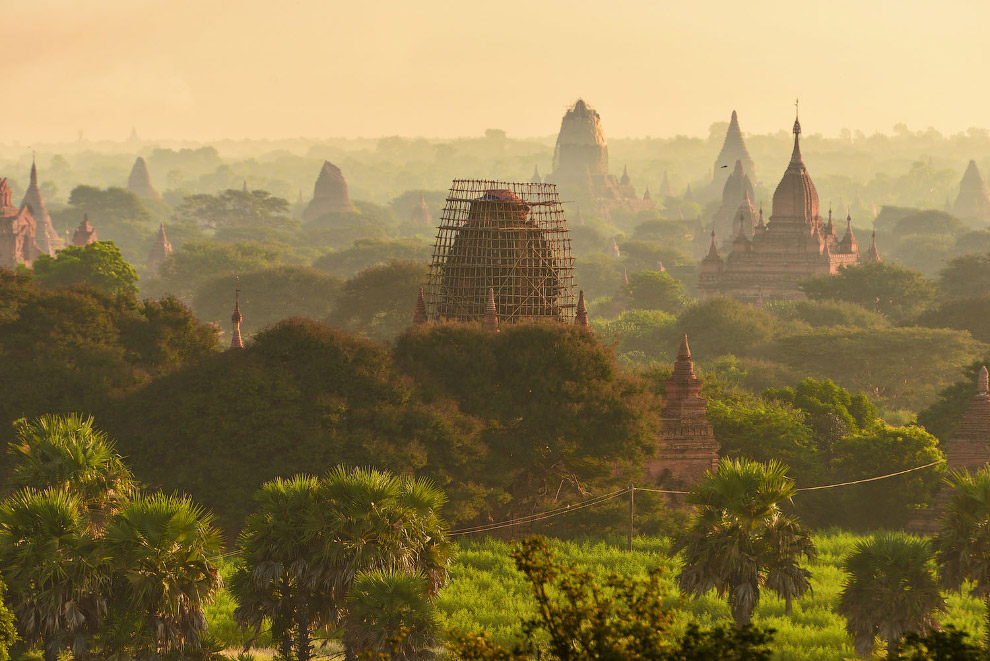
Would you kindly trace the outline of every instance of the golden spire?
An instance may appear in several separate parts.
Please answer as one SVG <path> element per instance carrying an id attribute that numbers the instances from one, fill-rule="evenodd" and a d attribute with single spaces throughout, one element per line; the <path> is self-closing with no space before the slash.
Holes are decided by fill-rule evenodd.
<path id="1" fill-rule="evenodd" d="M 235 306 L 231 319 L 233 327 L 230 349 L 243 349 L 244 346 L 241 334 L 240 325 L 242 321 L 242 316 L 239 307 L 239 288 L 235 283 Z M 239 284 L 239 277 L 236 277 L 234 282 Z"/>

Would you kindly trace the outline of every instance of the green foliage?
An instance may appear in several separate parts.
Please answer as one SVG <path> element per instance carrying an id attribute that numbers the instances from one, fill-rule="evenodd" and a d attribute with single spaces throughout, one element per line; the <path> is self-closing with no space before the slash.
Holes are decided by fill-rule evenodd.
<path id="1" fill-rule="evenodd" d="M 677 313 L 685 305 L 685 297 L 683 285 L 675 278 L 666 272 L 654 271 L 640 271 L 630 277 L 626 290 L 629 307 L 636 309 L 645 309 L 662 310 L 666 312 Z"/>
<path id="2" fill-rule="evenodd" d="M 413 382 L 395 370 L 386 348 L 343 334 L 315 321 L 296 319 L 285 320 L 257 334 L 246 350 L 215 355 L 114 402 L 101 418 L 142 481 L 188 493 L 217 512 L 225 529 L 236 533 L 250 505 L 251 494 L 263 483 L 278 476 L 329 468 L 341 462 L 387 468 L 399 474 L 429 476 L 450 493 L 450 517 L 461 520 L 475 516 L 489 489 L 474 481 L 487 452 L 477 437 L 477 422 L 459 412 L 447 399 L 426 402 Z M 184 420 L 182 435 L 175 434 L 176 419 Z"/>
<path id="3" fill-rule="evenodd" d="M 559 563 L 546 543 L 538 537 L 520 542 L 511 552 L 517 570 L 525 576 L 536 605 L 536 614 L 522 622 L 522 637 L 508 649 L 493 641 L 485 633 L 465 633 L 456 629 L 450 633 L 450 646 L 457 659 L 481 661 L 504 661 L 536 658 L 553 660 L 616 659 L 668 661 L 723 658 L 760 660 L 771 658 L 768 648 L 774 630 L 763 631 L 746 626 L 730 631 L 720 628 L 702 632 L 693 622 L 680 640 L 671 631 L 672 617 L 663 605 L 664 591 L 660 581 L 661 572 L 655 568 L 645 579 L 631 579 L 613 572 L 601 579 L 589 572 Z"/>
<path id="4" fill-rule="evenodd" d="M 0 661 L 11 661 L 11 648 L 19 640 L 14 613 L 10 609 L 6 601 L 7 589 L 3 581 L 0 581 Z"/>
<path id="5" fill-rule="evenodd" d="M 940 301 L 939 304 L 920 315 L 916 321 L 919 325 L 931 328 L 948 328 L 967 331 L 976 339 L 985 343 L 990 342 L 990 294 L 983 293 L 979 295 Z"/>
<path id="6" fill-rule="evenodd" d="M 417 299 L 418 289 L 425 283 L 428 266 L 424 263 L 409 261 L 392 261 L 387 264 L 368 267 L 344 283 L 339 297 L 327 320 L 330 324 L 351 329 L 376 340 L 391 340 L 411 324 L 412 311 Z"/>
<path id="7" fill-rule="evenodd" d="M 861 305 L 841 300 L 824 300 L 820 301 L 770 301 L 765 308 L 780 319 L 791 321 L 802 321 L 815 328 L 830 326 L 846 326 L 877 329 L 888 327 L 890 323 L 881 315 Z"/>
<path id="8" fill-rule="evenodd" d="M 712 358 L 726 354 L 745 355 L 751 352 L 754 347 L 764 344 L 772 339 L 778 323 L 774 317 L 765 312 L 724 297 L 720 297 L 688 307 L 678 320 L 677 329 L 682 333 L 687 333 L 690 339 L 692 349 L 695 354 Z"/>
<path id="9" fill-rule="evenodd" d="M 429 262 L 432 255 L 432 246 L 424 242 L 409 240 L 387 240 L 369 238 L 356 240 L 353 246 L 344 250 L 328 253 L 313 261 L 313 267 L 334 276 L 349 277 L 366 268 L 377 265 L 382 265 L 395 260 Z"/>
<path id="10" fill-rule="evenodd" d="M 880 425 L 864 435 L 850 436 L 834 443 L 830 479 L 839 482 L 858 480 L 917 467 L 944 459 L 936 438 L 918 427 L 888 427 Z M 903 526 L 918 509 L 933 504 L 933 495 L 939 484 L 945 468 L 940 464 L 929 468 L 882 481 L 851 486 L 844 489 L 839 496 L 839 505 L 832 520 L 836 524 L 857 529 Z"/>
<path id="11" fill-rule="evenodd" d="M 116 245 L 111 241 L 98 241 L 81 247 L 69 246 L 59 250 L 55 258 L 42 254 L 33 264 L 33 275 L 44 285 L 50 287 L 66 286 L 76 284 L 90 285 L 108 294 L 132 297 L 136 295 L 138 276 L 132 267 L 125 261 Z"/>
<path id="12" fill-rule="evenodd" d="M 628 310 L 611 320 L 593 319 L 592 324 L 596 334 L 600 336 L 607 342 L 617 342 L 617 351 L 628 360 L 634 356 L 641 356 L 645 360 L 667 360 L 669 356 L 666 350 L 671 345 L 676 321 L 674 317 L 658 310 Z"/>
<path id="13" fill-rule="evenodd" d="M 847 629 L 859 654 L 867 655 L 873 650 L 876 636 L 888 643 L 888 659 L 898 659 L 897 650 L 899 642 L 905 634 L 912 631 L 924 633 L 937 626 L 936 615 L 945 610 L 945 603 L 939 592 L 931 549 L 927 541 L 896 533 L 882 532 L 870 539 L 859 543 L 844 565 L 849 577 L 838 604 L 838 611 L 847 618 Z"/>
<path id="14" fill-rule="evenodd" d="M 812 559 L 816 552 L 809 533 L 795 519 L 784 514 L 779 506 L 795 494 L 794 481 L 786 476 L 786 467 L 775 461 L 766 464 L 743 459 L 720 461 L 716 472 L 710 473 L 692 488 L 686 500 L 698 508 L 690 529 L 674 539 L 673 550 L 683 552 L 684 565 L 678 576 L 678 584 L 685 593 L 698 597 L 714 589 L 719 596 L 726 597 L 736 626 L 749 625 L 763 590 L 772 591 L 786 601 L 785 612 L 790 613 L 792 600 L 801 596 L 810 589 L 810 572 L 797 564 L 801 557 Z"/>
<path id="15" fill-rule="evenodd" d="M 900 658 L 910 661 L 978 661 L 984 658 L 980 647 L 967 641 L 969 634 L 950 625 L 943 630 L 930 630 L 923 636 L 915 632 L 909 632 L 905 635 L 900 651 Z"/>
<path id="16" fill-rule="evenodd" d="M 18 420 L 15 424 L 17 439 L 10 444 L 9 453 L 14 456 L 12 470 L 6 475 L 7 491 L 25 488 L 40 490 L 50 489 L 74 494 L 78 499 L 82 512 L 90 521 L 92 527 L 101 528 L 108 518 L 120 509 L 136 488 L 132 475 L 115 450 L 114 444 L 104 432 L 94 427 L 92 417 L 70 414 L 65 416 L 45 415 L 32 421 Z"/>
<path id="17" fill-rule="evenodd" d="M 263 190 L 246 191 L 233 189 L 229 189 L 216 195 L 198 194 L 187 197 L 181 205 L 175 209 L 176 218 L 182 221 L 203 223 L 218 230 L 217 240 L 224 240 L 225 235 L 290 227 L 296 224 L 288 216 L 288 202 Z"/>
<path id="18" fill-rule="evenodd" d="M 188 242 L 173 252 L 169 259 L 160 265 L 159 272 L 145 281 L 141 293 L 146 296 L 158 296 L 169 293 L 188 301 L 197 293 L 204 282 L 223 275 L 234 276 L 238 274 L 270 268 L 275 263 L 281 262 L 285 253 L 284 248 L 278 244 L 247 242 L 227 244 L 210 242 Z"/>
<path id="19" fill-rule="evenodd" d="M 965 298 L 970 297 L 980 292 L 990 291 L 990 253 L 985 254 L 963 255 L 952 260 L 940 271 L 938 281 L 938 288 L 942 296 L 949 298 Z"/>
<path id="20" fill-rule="evenodd" d="M 399 570 L 377 571 L 360 573 L 356 578 L 348 596 L 343 638 L 346 649 L 361 650 L 361 659 L 383 659 L 399 661 L 416 661 L 436 658 L 433 650 L 439 643 L 439 625 L 434 606 L 429 596 L 429 585 L 424 577 Z"/>
<path id="21" fill-rule="evenodd" d="M 505 324 L 497 335 L 486 331 L 477 324 L 445 324 L 413 329 L 398 338 L 395 349 L 396 363 L 430 394 L 454 399 L 462 411 L 486 422 L 481 438 L 488 449 L 487 456 L 476 461 L 474 479 L 513 496 L 503 507 L 494 507 L 487 513 L 498 519 L 587 494 L 594 490 L 629 481 L 656 446 L 658 402 L 651 396 L 647 384 L 618 370 L 613 353 L 582 329 L 568 324 Z M 618 467 L 625 472 L 625 479 L 616 474 Z"/>
<path id="22" fill-rule="evenodd" d="M 853 432 L 867 431 L 877 422 L 878 410 L 861 391 L 853 394 L 837 385 L 829 379 L 818 381 L 809 377 L 804 379 L 794 388 L 772 388 L 764 392 L 764 398 L 785 403 L 805 413 L 808 417 L 808 422 L 818 437 L 832 442 Z"/>
<path id="23" fill-rule="evenodd" d="M 889 262 L 882 262 L 852 267 L 842 267 L 836 275 L 815 276 L 802 282 L 799 287 L 813 300 L 837 300 L 851 302 L 883 314 L 896 321 L 904 320 L 912 317 L 934 300 L 935 294 L 934 285 L 917 272 Z"/>
<path id="24" fill-rule="evenodd" d="M 415 585 L 396 580 L 387 581 L 391 587 L 400 590 L 399 598 L 411 607 L 413 597 L 432 598 L 447 583 L 450 548 L 439 512 L 445 500 L 443 493 L 427 480 L 402 480 L 382 471 L 336 467 L 320 480 L 303 476 L 269 482 L 256 495 L 258 510 L 249 516 L 238 542 L 242 563 L 232 580 L 232 589 L 241 602 L 235 614 L 243 626 L 257 629 L 267 617 L 284 659 L 305 661 L 311 658 L 311 634 L 318 622 L 335 629 L 344 626 L 344 641 L 352 655 L 359 650 L 353 646 L 374 641 L 383 645 L 398 633 L 395 618 L 402 603 L 380 610 L 377 621 L 347 616 L 347 597 L 367 607 L 375 599 L 388 596 L 377 589 L 374 595 L 366 592 L 377 584 L 373 572 L 400 571 L 419 576 L 421 582 Z M 406 632 L 404 643 L 415 651 L 429 643 L 428 625 L 421 618 L 400 623 L 419 627 Z"/>
<path id="25" fill-rule="evenodd" d="M 312 268 L 282 265 L 239 274 L 236 280 L 229 275 L 216 276 L 201 285 L 193 301 L 193 308 L 201 319 L 218 323 L 223 327 L 228 327 L 233 309 L 234 288 L 240 288 L 240 308 L 243 315 L 242 332 L 245 336 L 292 316 L 300 316 L 320 320 L 330 312 L 343 285 L 339 279 Z"/>
<path id="26" fill-rule="evenodd" d="M 200 650 L 202 638 L 206 630 L 204 609 L 213 599 L 221 584 L 217 558 L 222 549 L 222 540 L 212 516 L 188 498 L 158 493 L 130 501 L 109 522 L 104 532 L 102 547 L 111 558 L 116 575 L 111 617 L 120 621 L 132 615 L 135 619 L 134 626 L 119 638 L 110 633 L 101 639 L 104 652 L 123 658 L 153 659 L 165 654 Z"/>
<path id="27" fill-rule="evenodd" d="M 64 226 L 75 227 L 86 214 L 97 229 L 98 235 L 105 240 L 110 239 L 120 248 L 124 257 L 134 265 L 145 260 L 157 227 L 156 218 L 135 194 L 123 188 L 109 187 L 105 189 L 80 184 L 71 191 L 68 209 L 53 214 L 53 222 L 60 227 Z"/>

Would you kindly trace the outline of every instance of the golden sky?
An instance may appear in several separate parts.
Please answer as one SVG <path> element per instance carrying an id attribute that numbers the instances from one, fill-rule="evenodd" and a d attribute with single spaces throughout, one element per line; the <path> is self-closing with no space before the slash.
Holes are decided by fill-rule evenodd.
<path id="1" fill-rule="evenodd" d="M 964 0 L 703 1 L 507 0 L 496 2 L 425 0 L 344 2 L 325 0 L 1 0 L 6 28 L 0 44 L 7 97 L 2 113 L 5 141 L 73 140 L 81 129 L 89 139 L 124 139 L 133 125 L 145 138 L 373 137 L 387 135 L 446 137 L 479 135 L 487 128 L 502 128 L 515 137 L 555 134 L 564 108 L 580 95 L 601 112 L 608 137 L 707 135 L 709 125 L 738 109 L 744 132 L 789 131 L 795 97 L 800 97 L 802 124 L 807 132 L 835 135 L 843 128 L 890 132 L 895 122 L 951 133 L 990 124 L 989 41 L 990 3 Z"/>

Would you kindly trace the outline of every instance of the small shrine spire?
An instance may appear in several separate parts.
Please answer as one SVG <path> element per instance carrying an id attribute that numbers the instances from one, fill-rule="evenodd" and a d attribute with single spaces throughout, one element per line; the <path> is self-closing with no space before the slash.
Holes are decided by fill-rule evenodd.
<path id="1" fill-rule="evenodd" d="M 871 245 L 869 249 L 868 249 L 866 261 L 868 263 L 878 263 L 882 261 L 882 259 L 878 250 L 876 242 L 876 230 L 874 229 L 872 233 Z"/>
<path id="2" fill-rule="evenodd" d="M 583 290 L 579 290 L 579 295 L 576 309 L 575 320 L 575 325 L 582 327 L 589 327 L 589 322 L 584 292 Z"/>
<path id="3" fill-rule="evenodd" d="M 499 333 L 499 322 L 495 298 L 494 288 L 490 288 L 486 312 L 483 324 L 485 330 L 495 333 Z"/>
<path id="4" fill-rule="evenodd" d="M 417 300 L 414 308 L 413 321 L 413 325 L 422 325 L 426 324 L 428 319 L 427 316 L 424 293 L 424 288 L 420 286 L 418 293 Z"/>
<path id="5" fill-rule="evenodd" d="M 235 307 L 231 318 L 232 324 L 232 335 L 230 349 L 244 349 L 240 326 L 243 318 L 239 308 L 239 287 L 235 283 Z M 234 282 L 239 284 L 239 276 Z"/>
<path id="6" fill-rule="evenodd" d="M 799 163 L 803 162 L 800 147 L 800 141 L 801 127 L 798 116 L 798 100 L 795 100 L 796 116 L 792 131 L 794 135 L 794 146 L 791 159 L 791 163 Z"/>
<path id="7" fill-rule="evenodd" d="M 988 382 L 988 370 L 985 365 L 981 367 L 978 377 L 978 395 L 990 395 L 990 382 Z"/>

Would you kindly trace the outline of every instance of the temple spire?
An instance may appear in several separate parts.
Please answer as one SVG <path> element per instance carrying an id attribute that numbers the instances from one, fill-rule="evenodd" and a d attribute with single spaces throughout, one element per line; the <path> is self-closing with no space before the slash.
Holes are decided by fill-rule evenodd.
<path id="1" fill-rule="evenodd" d="M 242 339 L 240 326 L 242 321 L 242 316 L 239 307 L 239 295 L 240 289 L 235 284 L 235 307 L 231 318 L 232 324 L 232 336 L 230 349 L 243 349 L 244 345 Z M 240 282 L 238 277 L 235 282 Z"/>
<path id="2" fill-rule="evenodd" d="M 538 169 L 538 165 L 534 165 L 534 171 L 530 181 L 530 183 L 537 183 L 535 184 L 544 183 Z"/>
<path id="3" fill-rule="evenodd" d="M 628 169 L 627 165 L 624 165 L 623 173 L 620 179 L 620 184 L 625 185 L 629 184 L 631 180 L 628 173 Z"/>
<path id="4" fill-rule="evenodd" d="M 413 325 L 423 325 L 427 323 L 427 314 L 424 293 L 424 287 L 419 287 L 417 300 L 414 308 L 413 321 Z"/>
<path id="5" fill-rule="evenodd" d="M 688 342 L 688 338 L 687 334 L 682 334 L 681 342 L 677 356 L 677 362 L 691 361 L 691 354 Z"/>
<path id="6" fill-rule="evenodd" d="M 584 292 L 583 290 L 579 290 L 579 295 L 576 309 L 575 320 L 575 325 L 583 327 L 589 327 L 589 322 Z"/>
<path id="7" fill-rule="evenodd" d="M 483 324 L 485 330 L 495 333 L 499 333 L 499 322 L 495 298 L 494 288 L 490 288 L 486 312 Z"/>
<path id="8" fill-rule="evenodd" d="M 795 104 L 796 108 L 796 116 L 792 131 L 794 135 L 794 146 L 791 159 L 791 163 L 801 163 L 803 161 L 800 149 L 800 141 L 801 127 L 798 116 L 797 109 L 798 103 L 797 100 Z"/>
<path id="9" fill-rule="evenodd" d="M 990 383 L 988 383 L 988 370 L 986 366 L 981 366 L 978 378 L 978 394 L 983 395 L 990 395 Z"/>
<path id="10" fill-rule="evenodd" d="M 878 250 L 876 242 L 876 232 L 874 228 L 872 234 L 871 247 L 868 249 L 866 261 L 868 263 L 878 263 L 882 261 L 881 257 Z"/>
<path id="11" fill-rule="evenodd" d="M 708 255 L 709 258 L 717 258 L 719 257 L 716 244 L 716 235 L 713 227 L 711 234 L 711 238 L 710 247 Z"/>

